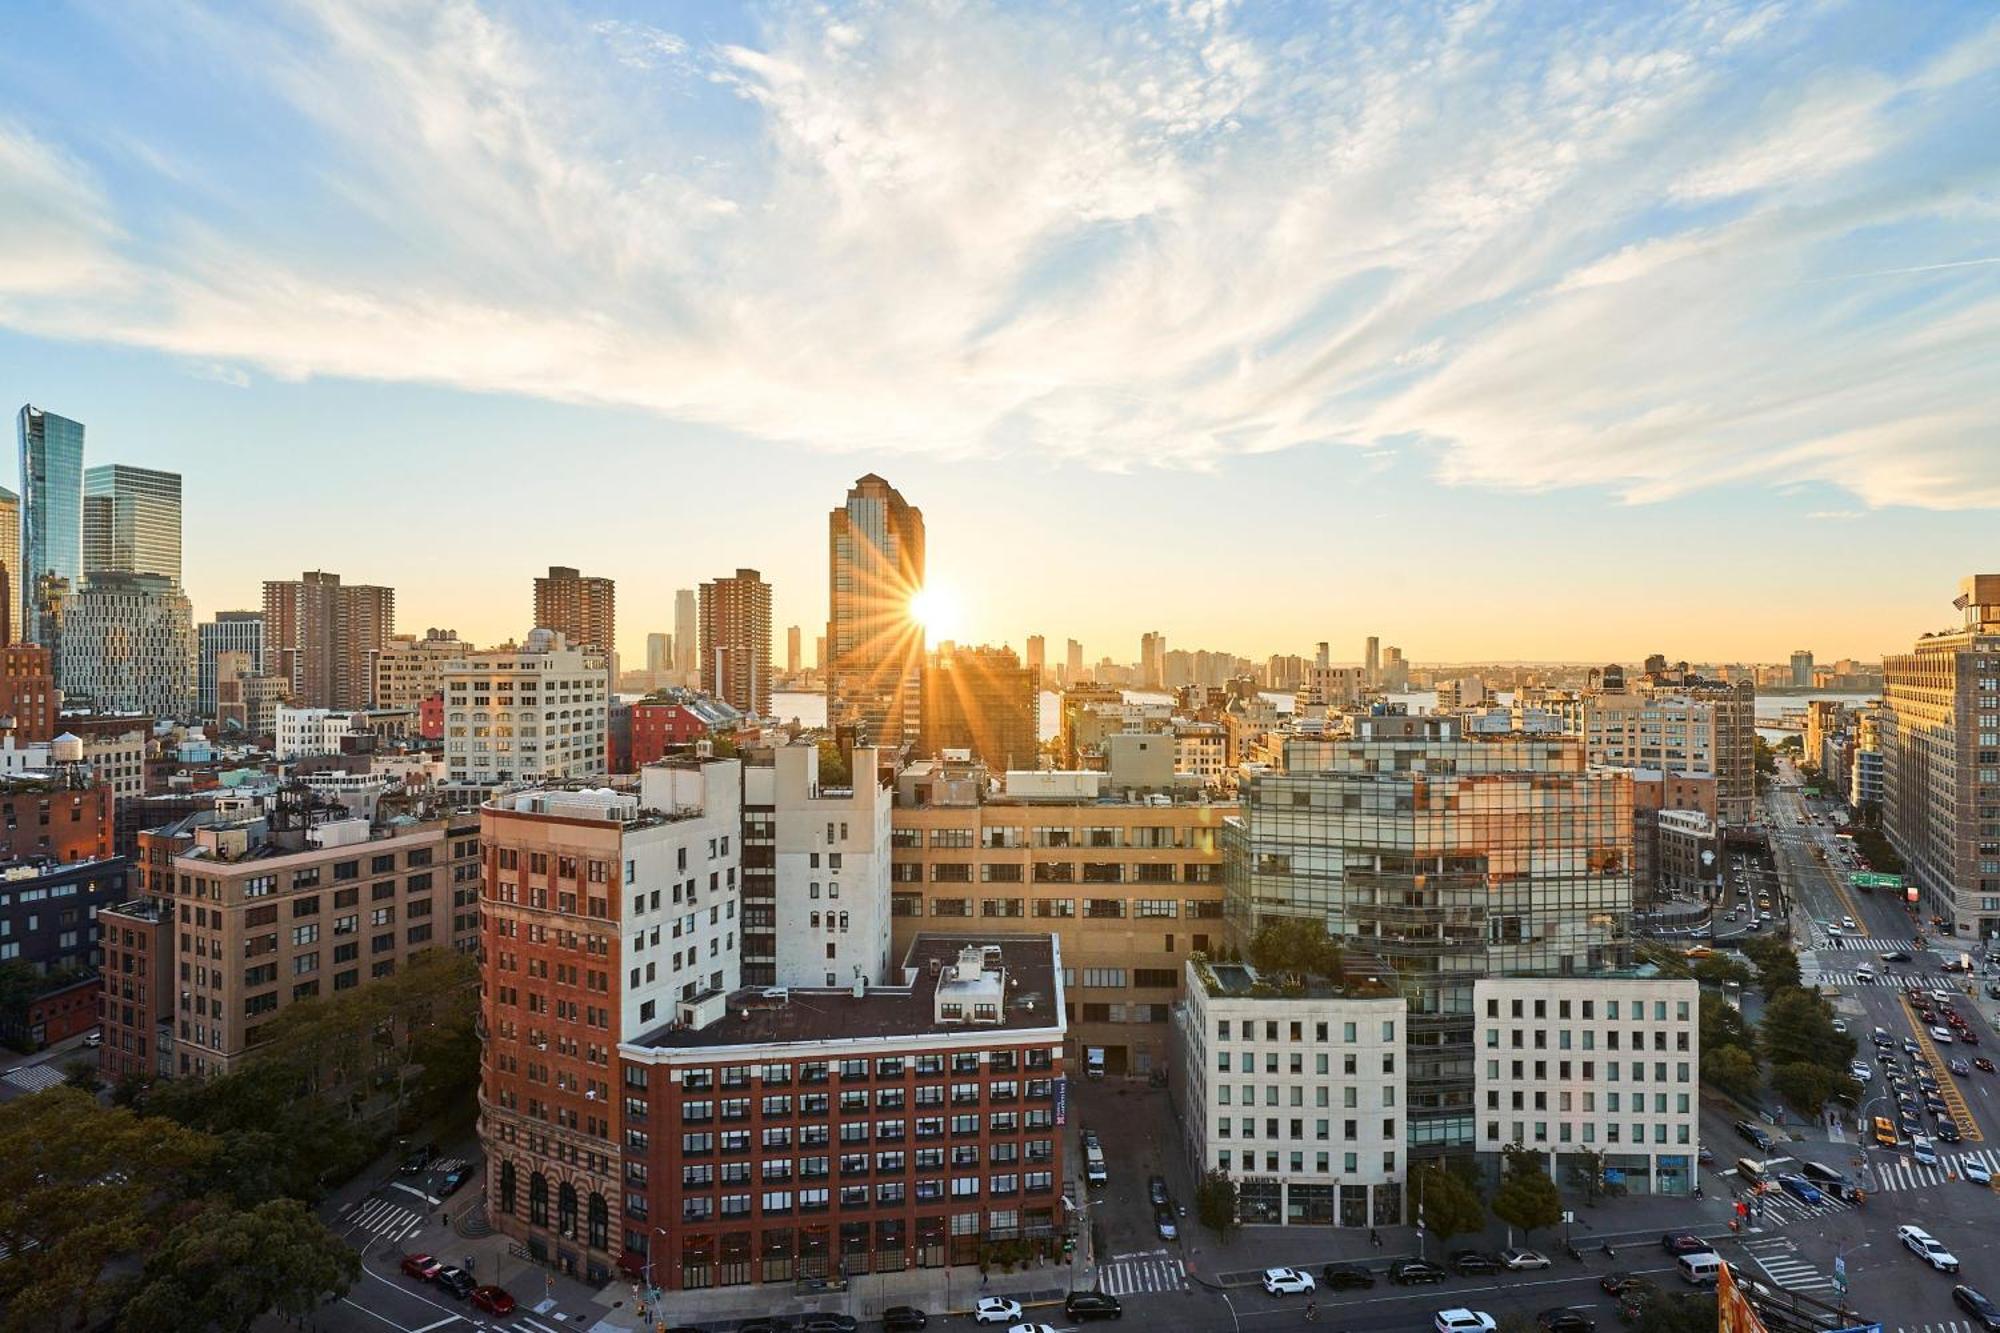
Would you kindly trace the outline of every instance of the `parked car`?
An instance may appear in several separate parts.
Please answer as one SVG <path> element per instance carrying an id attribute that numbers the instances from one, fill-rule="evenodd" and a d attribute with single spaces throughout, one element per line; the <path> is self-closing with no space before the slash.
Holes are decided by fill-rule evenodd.
<path id="1" fill-rule="evenodd" d="M 426 1253 L 405 1255 L 401 1263 L 401 1269 L 405 1274 L 424 1281 L 432 1281 L 444 1266 L 443 1262 Z"/>
<path id="2" fill-rule="evenodd" d="M 1393 1285 L 1409 1285 L 1444 1282 L 1448 1276 L 1445 1270 L 1436 1264 L 1423 1260 L 1404 1260 L 1390 1263 L 1387 1276 Z"/>
<path id="3" fill-rule="evenodd" d="M 1648 1286 L 1652 1285 L 1649 1279 L 1621 1270 L 1605 1273 L 1599 1279 L 1599 1287 L 1608 1294 L 1616 1296 L 1635 1286 Z"/>
<path id="4" fill-rule="evenodd" d="M 738 1326 L 735 1333 L 795 1333 L 789 1318 L 785 1316 L 766 1316 L 757 1318 Z"/>
<path id="5" fill-rule="evenodd" d="M 1937 1271 L 1955 1274 L 1959 1268 L 1959 1261 L 1946 1247 L 1923 1228 L 1912 1224 L 1905 1224 L 1897 1228 L 1896 1234 L 1903 1244 Z"/>
<path id="6" fill-rule="evenodd" d="M 1747 1121 L 1737 1121 L 1733 1126 L 1738 1135 L 1761 1150 L 1767 1151 L 1772 1147 L 1774 1140 L 1762 1127 Z"/>
<path id="7" fill-rule="evenodd" d="M 885 1308 L 882 1317 L 885 1333 L 917 1333 L 928 1325 L 928 1315 L 922 1310 L 906 1304 Z"/>
<path id="8" fill-rule="evenodd" d="M 1461 1250 L 1452 1253 L 1447 1264 L 1453 1271 L 1462 1276 L 1490 1274 L 1500 1271 L 1500 1264 L 1493 1256 L 1476 1250 Z"/>
<path id="9" fill-rule="evenodd" d="M 1495 1321 L 1490 1314 L 1465 1308 L 1455 1308 L 1438 1312 L 1434 1319 L 1435 1333 L 1493 1333 L 1497 1326 Z"/>
<path id="10" fill-rule="evenodd" d="M 984 1297 L 977 1302 L 974 1314 L 975 1322 L 981 1324 L 1010 1324 L 1020 1319 L 1022 1310 L 1018 1302 L 1002 1297 Z"/>
<path id="11" fill-rule="evenodd" d="M 1536 1317 L 1537 1324 L 1546 1333 L 1594 1333 L 1596 1323 L 1583 1311 L 1567 1307 L 1559 1307 L 1539 1312 Z"/>
<path id="12" fill-rule="evenodd" d="M 1372 1289 L 1374 1282 L 1373 1274 L 1365 1266 L 1358 1264 L 1329 1263 L 1323 1267 L 1320 1277 L 1329 1290 Z"/>
<path id="13" fill-rule="evenodd" d="M 399 1168 L 400 1174 L 407 1175 L 417 1175 L 425 1171 L 438 1156 L 438 1146 L 434 1143 L 425 1143 L 404 1159 Z"/>
<path id="14" fill-rule="evenodd" d="M 1297 1269 L 1286 1267 L 1274 1267 L 1264 1271 L 1262 1278 L 1263 1288 L 1270 1296 L 1307 1293 L 1314 1290 L 1315 1284 L 1312 1276 Z"/>
<path id="15" fill-rule="evenodd" d="M 1161 1175 L 1155 1174 L 1149 1178 L 1149 1197 L 1152 1204 L 1157 1207 L 1167 1206 L 1170 1202 L 1170 1196 L 1165 1178 Z"/>
<path id="16" fill-rule="evenodd" d="M 1961 1284 L 1954 1287 L 1952 1295 L 1955 1302 L 1971 1316 L 1974 1323 L 1987 1330 L 2000 1330 L 2000 1307 L 1978 1290 L 1968 1285 Z"/>
<path id="17" fill-rule="evenodd" d="M 467 1299 L 478 1284 L 470 1274 L 459 1268 L 447 1266 L 440 1269 L 433 1280 L 457 1299 Z"/>
<path id="18" fill-rule="evenodd" d="M 474 1288 L 469 1299 L 474 1308 L 494 1315 L 503 1316 L 510 1314 L 515 1310 L 517 1303 L 514 1297 L 504 1288 L 492 1285 L 483 1285 Z"/>
<path id="19" fill-rule="evenodd" d="M 1669 1232 L 1662 1235 L 1661 1248 L 1668 1254 L 1676 1256 L 1712 1250 L 1712 1246 L 1709 1242 L 1690 1232 Z"/>
<path id="20" fill-rule="evenodd" d="M 1095 1319 L 1122 1319 L 1122 1307 L 1117 1297 L 1107 1293 L 1095 1291 L 1078 1291 L 1070 1294 L 1063 1304 L 1067 1317 L 1081 1321 Z"/>
<path id="21" fill-rule="evenodd" d="M 812 1312 L 800 1316 L 795 1333 L 857 1333 L 858 1321 L 853 1317 L 845 1314 L 825 1312 Z"/>
<path id="22" fill-rule="evenodd" d="M 1508 1270 L 1517 1271 L 1544 1269 L 1551 1267 L 1551 1261 L 1546 1255 L 1533 1250 L 1516 1248 L 1501 1250 L 1499 1257 L 1502 1265 Z"/>
<path id="23" fill-rule="evenodd" d="M 454 1168 L 443 1176 L 437 1184 L 438 1197 L 448 1197 L 462 1187 L 470 1174 L 467 1168 Z"/>

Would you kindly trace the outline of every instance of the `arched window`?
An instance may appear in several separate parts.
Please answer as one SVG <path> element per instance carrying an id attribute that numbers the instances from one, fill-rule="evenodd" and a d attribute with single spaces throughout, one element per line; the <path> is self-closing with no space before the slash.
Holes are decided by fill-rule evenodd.
<path id="1" fill-rule="evenodd" d="M 558 1233 L 565 1237 L 574 1238 L 577 1230 L 578 1218 L 578 1196 L 574 1185 L 565 1180 L 559 1187 Z"/>
<path id="2" fill-rule="evenodd" d="M 517 1173 L 513 1161 L 503 1161 L 500 1166 L 499 1177 L 500 1211 L 510 1215 L 516 1213 L 516 1195 Z"/>
<path id="3" fill-rule="evenodd" d="M 546 1178 L 539 1172 L 531 1173 L 529 1189 L 530 1224 L 539 1227 L 546 1227 L 548 1223 L 548 1192 Z"/>
<path id="4" fill-rule="evenodd" d="M 609 1240 L 608 1204 L 600 1193 L 592 1192 L 588 1204 L 588 1243 L 591 1249 L 608 1250 Z"/>

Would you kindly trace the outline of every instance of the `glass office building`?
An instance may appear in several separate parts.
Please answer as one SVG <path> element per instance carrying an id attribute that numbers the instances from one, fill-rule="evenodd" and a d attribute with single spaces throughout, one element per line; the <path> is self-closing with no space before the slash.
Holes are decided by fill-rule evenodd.
<path id="1" fill-rule="evenodd" d="M 1473 984 L 1491 976 L 1587 976 L 1629 968 L 1632 879 L 1631 786 L 1626 773 L 1588 770 L 1581 740 L 1552 734 L 1465 735 L 1457 718 L 1389 713 L 1345 718 L 1348 731 L 1287 741 L 1283 770 L 1257 774 L 1243 789 L 1243 812 L 1224 828 L 1225 906 L 1231 940 L 1242 949 L 1269 916 L 1303 916 L 1322 920 L 1358 963 L 1377 958 L 1409 1001 L 1408 1052 L 1409 1147 L 1418 1154 L 1473 1147 Z"/>
<path id="2" fill-rule="evenodd" d="M 119 464 L 89 467 L 84 474 L 83 509 L 84 572 L 88 575 L 102 572 L 157 575 L 179 583 L 182 575 L 182 481 L 181 474 Z"/>
<path id="3" fill-rule="evenodd" d="M 21 459 L 21 563 L 23 615 L 20 636 L 25 642 L 47 642 L 41 615 L 42 590 L 50 580 L 61 579 L 69 591 L 80 587 L 82 572 L 82 507 L 84 424 L 24 404 L 17 417 Z"/>

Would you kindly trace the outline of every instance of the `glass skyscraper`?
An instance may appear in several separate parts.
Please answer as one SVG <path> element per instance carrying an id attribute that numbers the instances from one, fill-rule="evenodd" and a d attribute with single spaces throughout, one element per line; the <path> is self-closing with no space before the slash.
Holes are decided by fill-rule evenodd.
<path id="1" fill-rule="evenodd" d="M 84 570 L 82 537 L 84 425 L 28 404 L 21 408 L 17 417 L 21 462 L 21 562 L 23 621 L 19 634 L 24 641 L 46 643 L 53 626 L 43 625 L 45 593 L 51 581 L 62 580 L 70 593 L 79 588 Z"/>
<path id="2" fill-rule="evenodd" d="M 182 479 L 180 474 L 120 464 L 89 467 L 84 474 L 83 503 L 83 566 L 86 576 L 101 573 L 153 574 L 180 582 L 182 575 Z"/>

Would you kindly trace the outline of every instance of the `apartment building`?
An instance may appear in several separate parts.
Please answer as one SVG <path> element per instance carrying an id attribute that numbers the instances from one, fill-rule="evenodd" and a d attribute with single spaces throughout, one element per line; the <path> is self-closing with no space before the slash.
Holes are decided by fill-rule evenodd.
<path id="1" fill-rule="evenodd" d="M 1040 760 L 1039 713 L 1041 686 L 1039 669 L 1023 666 L 1009 647 L 941 647 L 923 676 L 924 751 L 935 754 L 947 749 L 966 749 L 995 771 L 1037 768 Z"/>
<path id="2" fill-rule="evenodd" d="M 97 572 L 63 604 L 56 673 L 66 697 L 103 710 L 151 712 L 171 718 L 190 719 L 195 713 L 197 650 L 191 602 L 174 579 L 162 575 Z"/>
<path id="3" fill-rule="evenodd" d="M 1474 984 L 1479 1152 L 1496 1156 L 1512 1145 L 1546 1154 L 1552 1176 L 1565 1187 L 1588 1188 L 1594 1171 L 1627 1194 L 1690 1195 L 1695 1182 L 1699 1137 L 1699 984 L 1692 980 L 1545 978 L 1484 978 Z"/>
<path id="4" fill-rule="evenodd" d="M 1954 604 L 1964 618 L 1960 630 L 1921 637 L 1910 653 L 1885 656 L 1883 709 L 1879 729 L 1884 830 L 1922 895 L 1928 914 L 1942 917 L 1951 933 L 1967 941 L 2000 935 L 2000 575 L 1982 574 L 1965 578 Z"/>
<path id="5" fill-rule="evenodd" d="M 640 773 L 636 790 L 542 788 L 499 794 L 481 808 L 484 981 L 479 1133 L 486 1158 L 488 1211 L 494 1225 L 540 1261 L 594 1281 L 606 1280 L 620 1261 L 647 1248 L 651 1149 L 645 1105 L 633 1108 L 620 1066 L 620 1044 L 719 1012 L 739 986 L 741 766 L 735 759 L 655 763 Z"/>
<path id="6" fill-rule="evenodd" d="M 99 1069 L 104 1081 L 114 1085 L 124 1077 L 165 1077 L 170 1075 L 174 992 L 172 956 L 173 907 L 168 900 L 141 896 L 105 905 L 97 915 L 102 956 L 99 1024 L 100 1028 Z"/>
<path id="7" fill-rule="evenodd" d="M 1591 764 L 1712 776 L 1717 780 L 1717 819 L 1727 827 L 1745 828 L 1754 818 L 1755 689 L 1749 682 L 1726 684 L 1686 674 L 1646 677 L 1626 686 L 1622 671 L 1606 668 L 1602 688 L 1584 696 L 1581 725 Z"/>
<path id="8" fill-rule="evenodd" d="M 1424 1154 L 1473 1146 L 1472 985 L 1494 975 L 1595 975 L 1630 964 L 1633 843 L 1631 779 L 1624 771 L 1590 769 L 1580 739 L 1556 735 L 1465 733 L 1457 717 L 1411 715 L 1387 708 L 1342 718 L 1326 736 L 1290 738 L 1283 747 L 1283 768 L 1257 774 L 1241 786 L 1242 816 L 1228 820 L 1222 835 L 1230 938 L 1244 948 L 1264 919 L 1293 915 L 1320 921 L 1352 951 L 1379 957 L 1396 969 L 1409 992 L 1409 1148 Z"/>
<path id="9" fill-rule="evenodd" d="M 608 668 L 603 654 L 570 647 L 560 634 L 537 627 L 521 649 L 468 654 L 444 668 L 447 783 L 459 788 L 490 788 L 513 781 L 562 780 L 608 773 Z"/>
<path id="10" fill-rule="evenodd" d="M 1384 1226 L 1401 1224 L 1408 1157 L 1405 1147 L 1405 1001 L 1384 987 L 1357 994 L 1337 987 L 1310 987 L 1291 995 L 1246 965 L 1192 960 L 1184 964 L 1184 996 L 1175 1010 L 1178 1059 L 1175 1085 L 1186 1152 L 1195 1178 L 1217 1168 L 1237 1180 L 1239 1217 L 1245 1224 Z"/>
<path id="11" fill-rule="evenodd" d="M 37 645 L 21 644 L 0 644 L 0 728 L 18 744 L 44 743 L 53 739 L 62 693 L 56 685 L 49 649 Z"/>
<path id="12" fill-rule="evenodd" d="M 1220 828 L 1237 807 L 1201 800 L 1104 798 L 1102 773 L 1010 773 L 999 791 L 990 793 L 984 770 L 925 763 L 909 767 L 900 778 L 891 834 L 893 949 L 905 951 L 920 933 L 976 928 L 995 934 L 1055 934 L 1061 942 L 1070 1029 L 1111 1075 L 1144 1075 L 1167 1066 L 1173 1045 L 1169 1010 L 1180 993 L 1182 964 L 1192 952 L 1213 950 L 1223 942 Z"/>
<path id="13" fill-rule="evenodd" d="M 366 707 L 372 684 L 372 661 L 394 633 L 394 590 L 385 586 L 342 584 L 339 574 L 310 570 L 298 580 L 264 582 L 261 672 L 290 680 L 290 695 L 305 706 L 356 709 Z"/>
<path id="14" fill-rule="evenodd" d="M 146 794 L 146 757 L 154 719 L 145 714 L 69 714 L 60 715 L 56 724 L 61 733 L 53 744 L 57 761 L 64 762 L 72 755 L 89 770 L 95 779 L 111 788 L 114 800 L 119 802 Z"/>
<path id="15" fill-rule="evenodd" d="M 373 822 L 295 787 L 282 792 L 269 810 L 239 818 L 210 812 L 139 836 L 152 886 L 161 883 L 150 862 L 164 849 L 172 849 L 170 870 L 179 992 L 175 1016 L 176 1075 L 229 1073 L 258 1044 L 262 1027 L 297 1000 L 347 991 L 392 973 L 409 957 L 428 948 L 477 948 L 478 825 L 470 814 Z"/>
<path id="16" fill-rule="evenodd" d="M 86 779 L 73 769 L 54 771 L 32 771 L 0 776 L 0 863 L 30 860 L 60 863 L 104 859 L 114 854 L 114 826 L 111 790 L 106 785 Z"/>
<path id="17" fill-rule="evenodd" d="M 989 1243 L 1023 1241 L 1053 1258 L 1064 1221 L 1060 1099 L 1066 1038 L 1061 950 L 1053 935 L 995 937 L 985 933 L 915 937 L 891 985 L 746 992 L 619 1046 L 626 1177 L 624 1267 L 669 1290 L 795 1281 L 978 1262 Z"/>
<path id="18" fill-rule="evenodd" d="M 598 576 L 583 576 L 576 568 L 551 566 L 546 576 L 535 577 L 533 589 L 533 624 L 559 632 L 571 643 L 609 658 L 616 654 L 616 603 L 614 579 Z"/>
<path id="19" fill-rule="evenodd" d="M 98 911 L 127 897 L 128 865 L 123 857 L 109 856 L 60 863 L 40 856 L 0 864 L 0 962 L 20 962 L 45 975 L 98 968 L 99 958 Z"/>
<path id="20" fill-rule="evenodd" d="M 878 775 L 876 748 L 860 747 L 851 754 L 851 781 L 837 788 L 820 784 L 820 752 L 814 744 L 775 748 L 769 764 L 752 763 L 744 769 L 745 839 L 751 832 L 750 813 L 769 814 L 756 822 L 771 849 L 771 897 L 768 903 L 745 899 L 745 928 L 768 917 L 773 958 L 769 985 L 844 987 L 858 978 L 874 985 L 882 982 L 891 951 L 891 822 L 895 788 Z"/>
<path id="21" fill-rule="evenodd" d="M 446 666 L 472 652 L 471 645 L 460 640 L 454 630 L 430 628 L 422 639 L 412 635 L 392 635 L 373 656 L 373 707 L 389 709 L 414 709 L 443 692 Z"/>

